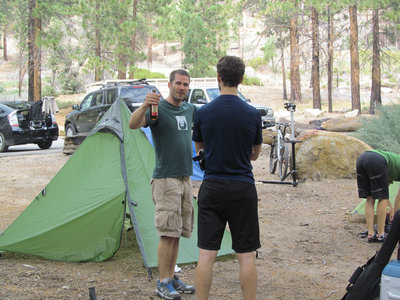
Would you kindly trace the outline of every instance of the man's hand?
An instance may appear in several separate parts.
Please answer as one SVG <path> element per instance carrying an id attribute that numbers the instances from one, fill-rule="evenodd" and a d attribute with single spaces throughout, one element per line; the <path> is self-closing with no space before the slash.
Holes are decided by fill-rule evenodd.
<path id="1" fill-rule="evenodd" d="M 145 115 L 148 107 L 152 105 L 158 105 L 160 100 L 161 95 L 154 92 L 152 92 L 147 94 L 144 101 L 140 107 L 132 113 L 132 114 L 129 121 L 129 126 L 131 129 L 135 129 L 146 126 L 148 125 L 146 121 Z"/>

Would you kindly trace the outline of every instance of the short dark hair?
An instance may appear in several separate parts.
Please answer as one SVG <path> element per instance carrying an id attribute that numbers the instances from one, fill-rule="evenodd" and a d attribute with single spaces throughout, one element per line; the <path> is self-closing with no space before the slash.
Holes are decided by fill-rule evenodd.
<path id="1" fill-rule="evenodd" d="M 169 82 L 172 83 L 175 79 L 175 75 L 178 74 L 189 77 L 189 82 L 190 80 L 190 76 L 188 72 L 186 70 L 182 69 L 177 69 L 179 70 L 175 70 L 170 73 L 170 75 Z"/>
<path id="2" fill-rule="evenodd" d="M 245 71 L 245 65 L 242 59 L 238 57 L 234 56 L 225 56 L 220 58 L 217 64 L 217 71 L 224 85 L 230 87 L 234 87 L 238 86 L 241 82 L 243 78 Z"/>

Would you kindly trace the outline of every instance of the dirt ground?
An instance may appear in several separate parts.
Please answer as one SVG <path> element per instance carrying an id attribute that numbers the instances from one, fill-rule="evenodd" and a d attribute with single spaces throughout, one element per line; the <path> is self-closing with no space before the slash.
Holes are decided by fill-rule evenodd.
<path id="1" fill-rule="evenodd" d="M 345 292 L 347 281 L 357 266 L 361 265 L 379 249 L 380 244 L 368 244 L 366 240 L 356 236 L 366 228 L 363 216 L 356 216 L 349 214 L 358 203 L 355 180 L 343 179 L 323 179 L 317 182 L 309 179 L 297 186 L 259 183 L 260 180 L 277 180 L 277 176 L 268 173 L 269 145 L 264 145 L 260 158 L 253 164 L 259 199 L 259 216 L 262 246 L 256 261 L 258 273 L 258 299 L 340 299 Z M 5 253 L 0 254 L 0 299 L 89 299 L 88 287 L 95 287 L 98 299 L 157 299 L 154 293 L 155 281 L 158 276 L 157 268 L 153 269 L 153 281 L 148 281 L 147 270 L 143 268 L 134 237 L 131 231 L 123 235 L 120 250 L 108 261 L 96 263 L 72 263 L 56 262 L 23 254 Z M 0 233 L 25 209 L 70 157 L 61 153 L 57 154 L 16 156 L 0 158 L 0 179 L 1 183 L 0 196 Z M 238 263 L 234 255 L 218 259 L 215 265 L 213 282 L 210 299 L 242 299 L 238 275 Z M 254 102 L 271 105 L 276 109 L 283 106 L 283 100 L 271 100 L 271 90 L 259 88 L 248 88 L 244 91 Z M 181 266 L 181 278 L 188 283 L 194 283 L 195 263 Z M 299 113 L 295 116 L 296 124 L 306 126 L 307 122 L 302 114 L 300 104 Z M 184 295 L 182 299 L 195 299 L 196 295 Z M 279 99 L 279 90 L 276 90 L 276 99 Z M 200 183 L 196 182 L 194 186 L 196 191 Z M 56 117 L 61 118 L 65 111 Z"/>

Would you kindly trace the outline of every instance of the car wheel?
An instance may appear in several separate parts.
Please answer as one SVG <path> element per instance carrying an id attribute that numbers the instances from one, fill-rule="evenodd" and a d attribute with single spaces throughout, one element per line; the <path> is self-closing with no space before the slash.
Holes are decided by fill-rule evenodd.
<path id="1" fill-rule="evenodd" d="M 65 135 L 68 137 L 76 135 L 75 129 L 74 128 L 72 124 L 68 124 L 65 129 Z"/>
<path id="2" fill-rule="evenodd" d="M 3 134 L 0 131 L 0 152 L 4 152 L 8 150 L 8 145 L 6 145 L 5 139 Z"/>
<path id="3" fill-rule="evenodd" d="M 49 149 L 51 147 L 52 143 L 52 141 L 50 140 L 45 140 L 47 141 L 42 141 L 36 144 L 40 147 L 38 148 L 45 149 Z"/>

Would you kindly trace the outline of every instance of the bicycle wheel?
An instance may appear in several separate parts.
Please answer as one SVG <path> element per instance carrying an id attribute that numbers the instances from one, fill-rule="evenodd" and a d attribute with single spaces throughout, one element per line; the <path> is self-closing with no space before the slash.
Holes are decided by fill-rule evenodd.
<path id="1" fill-rule="evenodd" d="M 290 161 L 289 156 L 289 150 L 287 145 L 285 143 L 284 145 L 281 149 L 281 160 L 279 163 L 279 168 L 278 170 L 280 179 L 282 180 L 286 177 Z"/>
<path id="2" fill-rule="evenodd" d="M 273 174 L 275 173 L 277 165 L 277 152 L 276 154 L 277 148 L 277 144 L 278 143 L 274 142 L 271 144 L 270 155 L 270 160 L 269 165 L 270 173 Z"/>

